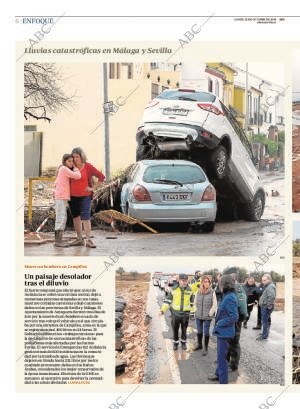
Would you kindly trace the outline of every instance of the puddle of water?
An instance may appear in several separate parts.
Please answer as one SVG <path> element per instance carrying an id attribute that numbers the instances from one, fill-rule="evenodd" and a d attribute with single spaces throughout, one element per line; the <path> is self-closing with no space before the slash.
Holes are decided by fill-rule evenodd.
<path id="1" fill-rule="evenodd" d="M 152 318 L 149 329 L 147 351 L 148 349 L 144 370 L 144 374 L 143 383 L 150 384 L 156 383 L 163 384 L 167 384 L 172 383 L 172 375 L 170 372 L 168 361 L 168 354 L 166 348 L 165 340 L 163 337 L 163 331 L 159 314 L 158 296 L 161 292 L 150 283 L 147 302 L 147 314 L 151 316 Z"/>

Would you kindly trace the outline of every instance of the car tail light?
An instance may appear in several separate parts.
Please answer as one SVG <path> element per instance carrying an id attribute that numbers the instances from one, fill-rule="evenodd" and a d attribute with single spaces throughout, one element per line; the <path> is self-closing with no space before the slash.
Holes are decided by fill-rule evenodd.
<path id="1" fill-rule="evenodd" d="M 203 131 L 202 134 L 203 137 L 207 139 L 211 139 L 212 137 L 213 136 L 209 133 L 205 131 Z"/>
<path id="2" fill-rule="evenodd" d="M 138 184 L 138 185 L 135 186 L 133 190 L 133 194 L 134 198 L 138 201 L 151 201 L 151 197 L 147 189 L 143 186 Z"/>
<path id="3" fill-rule="evenodd" d="M 215 106 L 209 103 L 198 103 L 197 106 L 202 109 L 213 113 L 217 115 L 223 115 L 223 112 Z"/>
<path id="4" fill-rule="evenodd" d="M 148 103 L 145 108 L 145 109 L 154 107 L 155 106 L 159 104 L 159 103 L 160 102 L 155 99 L 154 99 Z"/>
<path id="5" fill-rule="evenodd" d="M 215 201 L 216 199 L 216 192 L 215 188 L 211 185 L 208 185 L 205 190 L 202 196 L 201 201 Z"/>

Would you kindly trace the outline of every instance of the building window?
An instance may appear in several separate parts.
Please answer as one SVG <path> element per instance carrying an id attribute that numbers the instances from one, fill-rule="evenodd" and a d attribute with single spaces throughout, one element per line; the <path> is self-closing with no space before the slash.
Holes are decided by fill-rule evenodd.
<path id="1" fill-rule="evenodd" d="M 278 116 L 277 119 L 277 124 L 282 125 L 284 124 L 283 120 L 283 116 Z"/>
<path id="2" fill-rule="evenodd" d="M 208 79 L 208 90 L 209 92 L 213 92 L 213 82 L 209 77 Z"/>
<path id="3" fill-rule="evenodd" d="M 109 79 L 114 79 L 115 67 L 115 63 L 109 63 Z"/>
<path id="4" fill-rule="evenodd" d="M 157 97 L 159 93 L 159 85 L 157 84 L 152 83 L 151 88 L 151 98 L 153 99 Z"/>
<path id="5" fill-rule="evenodd" d="M 267 113 L 265 110 L 264 115 L 264 122 L 267 122 Z"/>
<path id="6" fill-rule="evenodd" d="M 256 126 L 258 121 L 257 120 L 257 112 L 254 112 L 254 123 Z"/>
<path id="7" fill-rule="evenodd" d="M 158 68 L 158 64 L 156 63 L 150 63 L 150 69 L 153 70 L 157 69 Z"/>
<path id="8" fill-rule="evenodd" d="M 215 84 L 215 94 L 218 98 L 219 96 L 219 83 L 216 79 Z"/>
<path id="9" fill-rule="evenodd" d="M 272 113 L 269 113 L 269 123 L 272 123 Z"/>
<path id="10" fill-rule="evenodd" d="M 133 77 L 133 65 L 134 64 L 130 63 L 128 65 L 128 79 L 132 79 Z"/>

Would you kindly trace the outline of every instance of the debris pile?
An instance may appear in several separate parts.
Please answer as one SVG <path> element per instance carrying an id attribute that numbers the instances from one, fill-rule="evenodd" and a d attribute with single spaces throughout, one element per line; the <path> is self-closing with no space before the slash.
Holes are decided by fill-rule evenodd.
<path id="1" fill-rule="evenodd" d="M 121 328 L 123 324 L 124 314 L 123 312 L 126 306 L 126 303 L 123 297 L 119 296 L 116 296 L 115 303 L 115 350 L 121 352 L 125 349 L 125 344 L 123 340 L 122 341 L 123 335 L 123 333 Z M 125 359 L 116 359 L 115 368 L 115 374 L 116 376 L 121 375 L 125 370 L 127 364 Z"/>
<path id="2" fill-rule="evenodd" d="M 293 212 L 300 212 L 300 156 L 300 130 L 299 132 L 300 127 L 296 128 L 293 130 L 298 132 L 293 132 L 292 147 L 292 206 Z"/>
<path id="3" fill-rule="evenodd" d="M 149 320 L 146 315 L 146 294 L 141 293 L 139 285 L 134 285 L 125 291 L 126 295 L 116 297 L 116 376 L 124 374 L 123 383 L 132 383 L 136 384 L 142 382 L 144 374 L 144 366 L 146 358 L 149 327 Z M 124 304 L 124 298 L 126 298 L 126 304 Z M 123 307 L 124 305 L 124 310 L 120 311 Z"/>
<path id="4" fill-rule="evenodd" d="M 300 337 L 298 333 L 298 337 L 294 332 L 293 337 L 293 383 L 296 384 L 300 384 Z"/>
<path id="5" fill-rule="evenodd" d="M 300 212 L 300 164 L 300 160 L 298 159 L 299 160 L 293 162 L 292 166 L 293 170 L 292 175 L 292 208 L 293 212 Z"/>

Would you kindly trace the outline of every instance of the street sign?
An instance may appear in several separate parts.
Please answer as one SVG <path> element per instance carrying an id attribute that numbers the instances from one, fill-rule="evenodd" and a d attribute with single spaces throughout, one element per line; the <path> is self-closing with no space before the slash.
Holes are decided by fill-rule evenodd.
<path id="1" fill-rule="evenodd" d="M 109 101 L 104 103 L 103 104 L 103 112 L 106 113 L 114 112 L 114 105 L 113 101 Z"/>

